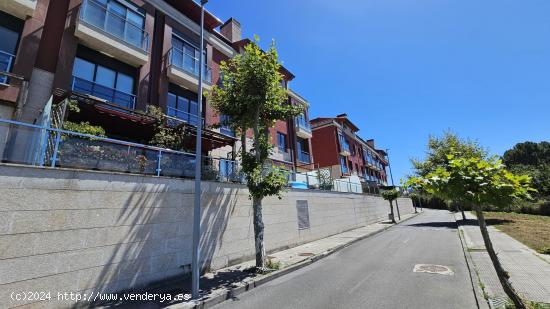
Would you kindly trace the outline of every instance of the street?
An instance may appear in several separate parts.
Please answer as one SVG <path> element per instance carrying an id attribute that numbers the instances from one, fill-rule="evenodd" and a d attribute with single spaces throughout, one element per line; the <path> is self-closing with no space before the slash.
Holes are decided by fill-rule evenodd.
<path id="1" fill-rule="evenodd" d="M 219 309 L 224 308 L 462 308 L 477 308 L 476 301 L 453 215 L 449 211 L 433 210 L 425 210 L 422 214 L 375 236 L 368 238 L 297 271 L 281 277 L 215 307 Z M 431 264 L 447 266 L 455 274 L 449 275 L 413 272 L 416 264 Z"/>

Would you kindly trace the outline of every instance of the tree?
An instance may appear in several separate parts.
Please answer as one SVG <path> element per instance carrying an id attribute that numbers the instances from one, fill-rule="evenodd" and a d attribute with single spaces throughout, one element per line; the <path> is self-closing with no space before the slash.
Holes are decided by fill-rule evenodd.
<path id="1" fill-rule="evenodd" d="M 475 157 L 486 158 L 488 152 L 475 141 L 467 139 L 463 139 L 450 131 L 446 131 L 441 138 L 430 136 L 428 142 L 425 161 L 413 159 L 411 161 L 414 173 L 417 176 L 423 177 L 433 172 L 439 167 L 444 167 L 448 165 L 449 161 L 447 155 L 453 153 L 463 158 Z M 459 199 L 444 199 L 448 206 L 456 205 L 462 214 L 463 220 L 467 220 L 464 213 L 464 208 Z"/>
<path id="2" fill-rule="evenodd" d="M 532 184 L 535 189 L 537 189 L 539 198 L 546 197 L 550 197 L 550 142 L 544 142 L 536 143 L 532 142 L 517 143 L 512 149 L 506 151 L 503 156 L 503 163 L 511 170 L 515 172 L 529 175 L 532 179 Z"/>
<path id="3" fill-rule="evenodd" d="M 483 213 L 483 207 L 487 205 L 494 205 L 503 208 L 515 199 L 530 198 L 530 194 L 533 190 L 530 186 L 530 177 L 525 175 L 516 175 L 508 171 L 500 160 L 493 158 L 485 159 L 480 156 L 468 157 L 462 157 L 452 150 L 447 156 L 448 165 L 444 166 L 439 166 L 432 172 L 422 177 L 412 177 L 406 182 L 412 186 L 421 187 L 429 193 L 444 199 L 458 200 L 469 203 L 474 207 L 479 223 L 480 229 L 486 249 L 490 257 L 502 287 L 517 308 L 526 308 L 524 302 L 514 289 L 509 281 L 509 276 L 502 266 L 493 247 L 486 225 Z"/>
<path id="4" fill-rule="evenodd" d="M 281 194 L 287 183 L 287 177 L 283 172 L 272 166 L 267 166 L 268 158 L 272 150 L 269 133 L 269 128 L 273 127 L 277 120 L 286 120 L 303 112 L 303 108 L 288 103 L 286 89 L 282 87 L 282 78 L 278 56 L 274 42 L 266 52 L 262 51 L 258 45 L 258 38 L 244 47 L 244 53 L 238 55 L 227 62 L 222 62 L 220 67 L 223 78 L 221 86 L 214 86 L 210 95 L 211 105 L 221 115 L 225 115 L 226 123 L 240 135 L 241 141 L 241 153 L 242 167 L 253 204 L 256 266 L 262 272 L 265 268 L 264 229 L 262 217 L 262 201 L 264 197 L 276 195 L 281 199 Z M 246 135 L 252 131 L 252 148 L 247 150 Z"/>
<path id="5" fill-rule="evenodd" d="M 390 208 L 392 220 L 392 223 L 396 223 L 394 215 L 393 206 L 393 201 L 397 199 L 398 198 L 400 193 L 399 192 L 397 189 L 389 189 L 391 190 L 386 190 L 381 193 L 382 197 L 390 203 Z"/>

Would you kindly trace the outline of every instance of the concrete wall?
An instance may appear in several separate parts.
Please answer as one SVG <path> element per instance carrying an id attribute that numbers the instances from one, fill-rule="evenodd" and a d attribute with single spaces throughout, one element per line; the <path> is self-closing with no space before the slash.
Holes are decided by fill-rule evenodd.
<path id="1" fill-rule="evenodd" d="M 16 305 L 10 301 L 10 293 L 16 291 L 49 291 L 53 293 L 76 291 L 116 291 L 128 289 L 166 278 L 183 274 L 189 271 L 192 227 L 193 181 L 132 175 L 14 166 L 0 164 L 0 308 Z M 365 195 L 310 191 L 290 191 L 285 193 L 283 199 L 269 198 L 264 201 L 265 242 L 268 251 L 290 247 L 358 227 L 386 218 L 389 211 L 388 204 L 380 198 Z M 240 185 L 203 182 L 203 190 L 201 251 L 205 267 L 215 269 L 253 258 L 254 247 L 251 203 L 246 189 Z M 298 231 L 296 200 L 308 200 L 311 228 Z M 399 203 L 402 214 L 412 212 L 412 202 L 403 198 Z M 37 306 L 59 306 L 58 301 Z"/>

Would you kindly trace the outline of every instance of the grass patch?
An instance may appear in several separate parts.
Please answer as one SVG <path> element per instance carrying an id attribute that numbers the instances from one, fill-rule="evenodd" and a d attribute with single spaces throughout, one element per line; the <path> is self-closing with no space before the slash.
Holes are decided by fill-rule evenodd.
<path id="1" fill-rule="evenodd" d="M 266 263 L 265 264 L 267 268 L 274 270 L 278 270 L 282 268 L 282 264 L 279 262 L 272 259 L 266 259 Z"/>
<path id="2" fill-rule="evenodd" d="M 497 227 L 498 229 L 540 253 L 546 254 L 550 254 L 550 217 L 546 216 L 498 212 L 486 212 L 485 217 L 488 224 Z"/>

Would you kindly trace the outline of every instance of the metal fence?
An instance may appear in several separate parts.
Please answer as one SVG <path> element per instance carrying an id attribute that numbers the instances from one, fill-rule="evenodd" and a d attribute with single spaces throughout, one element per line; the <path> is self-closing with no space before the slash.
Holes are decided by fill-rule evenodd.
<path id="1" fill-rule="evenodd" d="M 59 129 L 8 120 L 0 119 L 0 152 L 2 162 L 30 165 L 131 173 L 160 176 L 193 178 L 195 169 L 195 154 L 161 148 Z M 240 167 L 237 161 L 207 156 L 202 157 L 202 176 L 204 180 L 231 182 L 243 182 Z"/>

